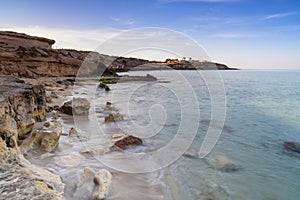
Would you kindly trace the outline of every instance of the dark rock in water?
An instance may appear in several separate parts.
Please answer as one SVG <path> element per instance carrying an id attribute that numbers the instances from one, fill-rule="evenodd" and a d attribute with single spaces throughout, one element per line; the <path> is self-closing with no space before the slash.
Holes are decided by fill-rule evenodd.
<path id="1" fill-rule="evenodd" d="M 87 99 L 83 98 L 74 98 L 73 100 L 65 102 L 58 110 L 66 114 L 71 115 L 89 115 L 90 103 Z"/>
<path id="2" fill-rule="evenodd" d="M 137 137 L 131 135 L 123 134 L 114 134 L 111 139 L 113 144 L 112 148 L 115 149 L 123 149 L 123 150 L 128 148 L 132 146 L 136 146 L 144 144 L 143 143 L 141 139 Z"/>
<path id="3" fill-rule="evenodd" d="M 182 155 L 188 158 L 197 159 L 199 158 L 198 153 L 197 151 L 193 149 L 190 149 L 188 150 Z"/>
<path id="4" fill-rule="evenodd" d="M 284 147 L 289 150 L 299 153 L 300 153 L 300 143 L 295 142 L 285 141 L 284 143 Z"/>
<path id="5" fill-rule="evenodd" d="M 99 83 L 99 88 L 102 88 L 106 90 L 104 91 L 110 91 L 110 90 L 109 86 L 102 82 Z"/>

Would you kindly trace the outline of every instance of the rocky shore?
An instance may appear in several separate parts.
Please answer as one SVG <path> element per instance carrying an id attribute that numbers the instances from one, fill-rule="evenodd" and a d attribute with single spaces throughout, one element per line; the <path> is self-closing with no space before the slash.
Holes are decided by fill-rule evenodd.
<path id="1" fill-rule="evenodd" d="M 6 199 L 63 199 L 63 195 L 64 185 L 58 175 L 54 172 L 45 168 L 39 167 L 28 162 L 20 151 L 20 145 L 25 138 L 30 134 L 33 129 L 35 123 L 44 120 L 46 115 L 46 97 L 44 88 L 39 85 L 33 85 L 27 84 L 23 81 L 10 76 L 0 76 L 1 91 L 0 104 L 0 171 L 1 169 L 0 178 L 1 176 L 0 188 L 1 198 Z"/>
<path id="2" fill-rule="evenodd" d="M 193 70 L 197 69 L 208 70 L 231 70 L 235 68 L 230 68 L 225 65 L 206 61 L 168 59 L 165 61 L 152 61 L 136 58 L 119 57 L 100 54 L 96 52 L 75 50 L 71 49 L 53 49 L 52 46 L 55 42 L 55 40 L 40 37 L 32 36 L 20 33 L 4 31 L 0 31 L 0 74 L 11 75 L 29 78 L 45 77 L 76 76 L 80 67 L 88 55 L 89 68 L 82 68 L 80 72 L 81 75 L 94 74 L 115 75 L 115 72 L 122 72 L 132 70 L 164 70 L 168 69 L 183 70 Z"/>
<path id="3" fill-rule="evenodd" d="M 103 81 L 119 81 L 123 82 L 134 81 L 156 81 L 155 77 L 148 75 L 144 77 L 125 77 L 119 78 L 116 72 L 128 71 L 136 68 L 141 70 L 154 69 L 176 69 L 193 70 L 195 65 L 199 65 L 198 69 L 231 69 L 224 65 L 206 62 L 204 63 L 188 61 L 168 60 L 162 62 L 131 58 L 118 57 L 104 55 L 94 52 L 65 49 L 53 49 L 54 40 L 12 32 L 0 31 L 0 150 L 0 193 L 2 199 L 64 199 L 65 186 L 62 179 L 54 169 L 34 165 L 24 158 L 27 152 L 33 149 L 38 149 L 46 154 L 56 150 L 61 136 L 63 132 L 63 124 L 57 117 L 57 113 L 87 115 L 90 107 L 89 102 L 83 99 L 75 100 L 70 100 L 72 87 L 79 69 L 87 56 L 92 56 L 88 63 L 90 67 L 81 71 L 81 75 L 87 75 L 102 74 L 117 78 Z M 74 195 L 79 199 L 84 194 L 93 199 L 102 199 L 106 197 L 112 177 L 109 171 L 102 169 L 96 172 L 88 168 L 84 168 L 80 182 L 75 186 Z M 144 144 L 142 140 L 128 134 L 112 135 L 110 150 L 121 150 L 132 146 Z M 109 112 L 105 119 L 106 124 L 124 120 L 122 115 L 112 108 L 110 103 Z M 75 129 L 70 129 L 70 135 L 76 134 L 79 139 L 81 134 Z M 92 191 L 88 194 L 82 192 L 87 186 Z"/>

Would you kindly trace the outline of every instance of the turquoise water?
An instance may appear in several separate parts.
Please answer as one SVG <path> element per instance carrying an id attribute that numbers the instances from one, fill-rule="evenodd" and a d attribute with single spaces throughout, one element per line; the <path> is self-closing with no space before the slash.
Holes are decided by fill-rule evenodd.
<path id="1" fill-rule="evenodd" d="M 66 185 L 66 199 L 73 199 L 74 186 L 79 178 L 83 168 L 87 166 L 95 170 L 105 167 L 113 173 L 113 182 L 108 199 L 169 199 L 199 199 L 201 195 L 205 193 L 207 184 L 218 186 L 221 197 L 215 199 L 225 199 L 226 193 L 231 199 L 240 200 L 294 200 L 300 198 L 300 155 L 284 150 L 283 141 L 293 141 L 300 142 L 300 72 L 294 71 L 227 71 L 215 72 L 179 71 L 148 71 L 146 72 L 129 72 L 133 75 L 144 75 L 148 73 L 159 78 L 154 82 L 132 82 L 110 85 L 111 92 L 96 89 L 97 83 L 89 82 L 74 88 L 77 95 L 88 98 L 92 102 L 93 106 L 89 117 L 75 119 L 75 124 L 66 116 L 61 116 L 64 121 L 64 131 L 75 125 L 88 139 L 81 141 L 63 135 L 60 140 L 59 148 L 53 155 L 41 160 L 34 151 L 29 159 L 33 162 L 45 166 L 54 168 L 62 177 Z M 90 156 L 81 152 L 93 149 L 103 149 L 107 146 L 110 135 L 121 132 L 135 135 L 143 138 L 144 145 L 122 152 L 111 152 Z M 198 158 L 198 153 L 210 124 L 214 130 L 221 130 L 222 133 L 213 149 L 205 159 Z M 207 160 L 212 160 L 219 157 L 225 158 L 240 166 L 239 170 L 231 172 L 225 172 L 214 169 L 207 164 Z M 113 105 L 124 115 L 125 120 L 117 123 L 104 123 L 104 110 L 106 101 L 112 101 Z M 82 155 L 86 158 L 77 164 L 70 167 L 59 164 L 58 160 L 66 155 L 75 153 Z M 222 105 L 222 100 L 226 101 L 226 112 L 212 103 L 212 99 L 225 94 L 225 98 L 216 98 L 216 103 Z M 213 90 L 213 85 L 209 85 L 208 79 L 220 89 L 220 80 L 224 85 L 224 90 Z M 220 111 L 216 117 L 212 119 L 212 112 Z M 220 120 L 224 113 L 225 118 L 224 126 Z M 151 172 L 141 174 L 142 170 Z"/>
<path id="2" fill-rule="evenodd" d="M 183 156 L 165 170 L 172 174 L 172 181 L 176 182 L 178 186 L 169 189 L 173 199 L 196 199 L 203 187 L 203 182 L 210 181 L 223 187 L 232 199 L 298 199 L 300 195 L 300 156 L 286 151 L 283 147 L 284 140 L 300 142 L 300 72 L 264 71 L 223 71 L 219 73 L 223 80 L 227 103 L 225 124 L 220 139 L 208 157 L 212 159 L 218 156 L 225 156 L 232 161 L 241 165 L 241 170 L 232 173 L 218 171 L 210 168 L 200 159 Z M 146 145 L 155 149 L 164 147 L 174 136 L 182 119 L 180 119 L 182 109 L 186 109 L 185 105 L 178 103 L 178 97 L 170 84 L 178 88 L 187 80 L 178 78 L 178 72 L 170 71 L 150 72 L 160 79 L 155 83 L 148 83 L 133 92 L 129 105 L 131 118 L 131 122 L 135 120 L 140 123 L 155 125 L 149 118 L 149 111 L 152 105 L 159 104 L 164 107 L 167 118 L 164 126 L 157 135 L 146 139 Z M 205 80 L 205 74 L 200 75 L 194 71 L 180 71 L 182 75 L 189 80 L 198 99 L 201 116 L 200 123 L 196 121 L 190 121 L 188 127 L 195 123 L 199 123 L 199 129 L 191 147 L 188 151 L 197 152 L 203 141 L 203 137 L 206 133 L 211 115 L 211 98 L 202 76 Z M 119 84 L 115 89 L 124 91 L 123 95 L 128 96 L 126 88 L 131 86 Z M 115 102 L 122 112 L 126 113 L 121 105 L 125 102 Z M 129 127 L 126 132 L 138 134 L 135 126 L 133 131 Z M 120 128 L 133 125 L 129 122 L 124 122 Z M 189 103 L 193 105 L 194 97 L 190 97 Z M 132 74 L 144 74 L 149 72 L 136 72 Z"/>

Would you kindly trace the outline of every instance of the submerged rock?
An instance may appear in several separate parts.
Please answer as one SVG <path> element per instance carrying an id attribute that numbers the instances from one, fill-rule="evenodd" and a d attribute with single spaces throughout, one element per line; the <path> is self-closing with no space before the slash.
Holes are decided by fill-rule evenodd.
<path id="1" fill-rule="evenodd" d="M 78 153 L 72 152 L 74 153 L 71 153 L 67 155 L 65 155 L 58 157 L 55 158 L 55 162 L 58 166 L 63 167 L 67 167 L 65 168 L 75 167 L 79 165 L 79 164 L 85 160 L 85 157 L 81 155 Z"/>
<path id="2" fill-rule="evenodd" d="M 114 114 L 110 113 L 109 115 L 105 117 L 105 123 L 112 122 L 116 122 L 124 120 L 124 116 L 122 114 L 118 113 L 112 113 Z"/>
<path id="3" fill-rule="evenodd" d="M 139 138 L 131 135 L 123 134 L 114 134 L 111 138 L 112 148 L 115 149 L 123 149 L 123 150 L 128 148 L 134 146 L 142 145 L 143 143 L 142 139 Z"/>
<path id="4" fill-rule="evenodd" d="M 204 157 L 204 161 L 208 164 L 208 166 L 214 169 L 226 172 L 231 172 L 236 171 L 241 169 L 241 166 L 237 164 L 236 164 L 231 161 L 225 156 L 218 156 L 217 158 L 213 160 L 209 160 L 205 158 Z"/>
<path id="5" fill-rule="evenodd" d="M 80 199 L 89 199 L 100 200 L 105 199 L 109 191 L 110 183 L 111 185 L 112 176 L 110 172 L 104 169 L 98 170 L 100 171 L 96 173 L 95 171 L 88 167 L 85 167 L 84 169 L 80 180 L 76 187 L 73 198 Z"/>
<path id="6" fill-rule="evenodd" d="M 185 152 L 184 152 L 183 156 L 188 157 L 186 158 L 198 159 L 199 158 L 198 153 L 200 153 L 193 149 L 189 149 Z"/>
<path id="7" fill-rule="evenodd" d="M 68 115 L 88 115 L 89 113 L 90 106 L 90 102 L 85 98 L 73 98 L 73 100 L 68 101 L 63 104 L 58 110 Z"/>
<path id="8" fill-rule="evenodd" d="M 294 142 L 285 141 L 284 143 L 284 147 L 289 150 L 299 153 L 300 153 L 300 143 Z"/>
<path id="9" fill-rule="evenodd" d="M 230 196 L 229 195 L 224 188 L 221 187 L 221 186 L 211 182 L 206 182 L 202 188 L 201 189 L 200 194 L 198 200 L 231 200 Z"/>
<path id="10" fill-rule="evenodd" d="M 53 120 L 55 121 L 51 121 L 45 122 L 44 126 L 40 129 L 33 131 L 30 135 L 30 136 L 25 139 L 20 146 L 20 150 L 22 151 L 29 150 L 37 146 L 39 146 L 42 151 L 50 152 L 54 150 L 62 133 L 62 122 L 57 120 Z"/>

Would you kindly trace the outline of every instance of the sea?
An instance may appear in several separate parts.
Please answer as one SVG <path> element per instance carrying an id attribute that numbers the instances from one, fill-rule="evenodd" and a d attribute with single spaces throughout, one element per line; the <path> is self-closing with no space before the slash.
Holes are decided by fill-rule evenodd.
<path id="1" fill-rule="evenodd" d="M 123 73 L 122 75 L 143 75 L 150 74 L 158 78 L 154 82 L 121 82 L 109 85 L 111 91 L 107 92 L 98 88 L 98 83 L 95 79 L 78 80 L 73 89 L 73 96 L 87 98 L 91 103 L 90 115 L 86 117 L 79 116 L 73 118 L 60 113 L 60 117 L 64 124 L 63 130 L 65 134 L 61 136 L 58 147 L 54 152 L 45 154 L 36 150 L 27 153 L 26 158 L 33 163 L 56 170 L 65 184 L 65 199 L 91 199 L 87 194 L 76 194 L 76 185 L 79 181 L 84 168 L 89 167 L 96 171 L 102 168 L 108 169 L 112 174 L 113 178 L 107 199 L 116 200 L 164 199 L 171 200 L 231 199 L 236 200 L 293 200 L 300 199 L 300 155 L 283 148 L 284 141 L 300 142 L 300 71 L 263 71 L 245 70 L 223 71 L 184 71 L 166 70 L 164 71 L 135 71 Z M 122 151 L 109 150 L 110 139 L 112 135 L 121 133 L 129 134 L 142 138 L 144 144 Z M 124 117 L 124 121 L 105 123 L 104 119 L 109 113 L 121 113 Z M 68 131 L 72 126 L 80 132 L 80 137 L 68 136 Z M 217 167 L 221 164 L 229 163 L 229 170 Z M 113 108 L 106 107 L 106 102 L 111 102 Z"/>

